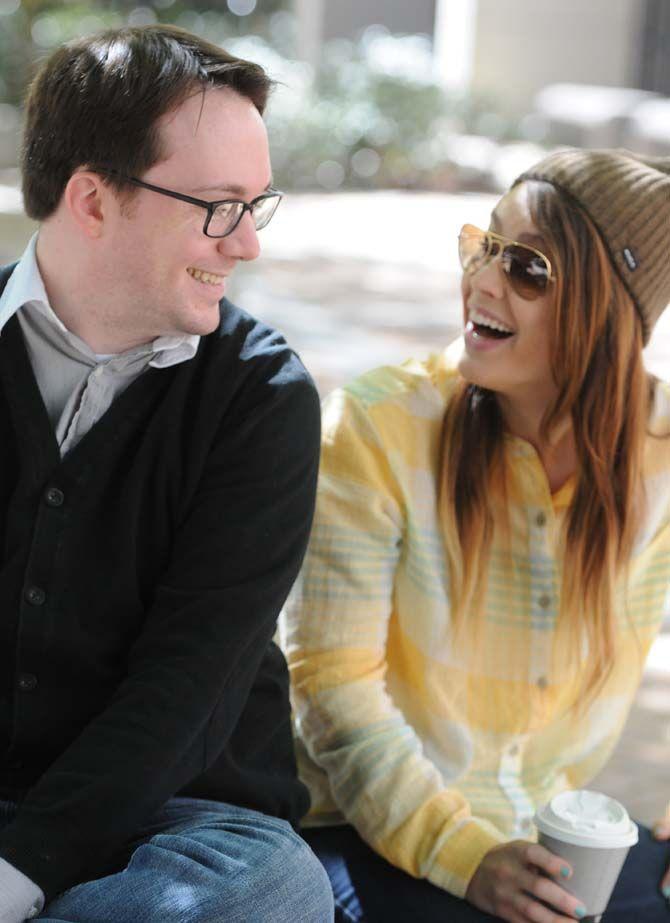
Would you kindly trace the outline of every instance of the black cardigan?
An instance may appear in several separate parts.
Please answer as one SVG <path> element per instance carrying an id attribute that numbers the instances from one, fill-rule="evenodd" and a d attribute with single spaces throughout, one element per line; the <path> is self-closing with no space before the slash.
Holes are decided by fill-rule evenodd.
<path id="1" fill-rule="evenodd" d="M 21 802 L 16 820 L 0 831 L 0 854 L 41 886 L 48 898 L 77 882 L 97 876 L 155 810 L 176 793 L 230 802 L 286 818 L 295 824 L 308 807 L 307 791 L 296 778 L 291 736 L 287 672 L 283 656 L 271 642 L 278 613 L 300 566 L 312 518 L 319 449 L 319 404 L 313 382 L 281 336 L 224 300 L 219 330 L 201 340 L 196 357 L 167 369 L 149 369 L 135 380 L 63 460 L 30 365 L 17 317 L 9 321 L 0 337 L 0 797 Z M 0 292 L 12 271 L 0 269 Z"/>

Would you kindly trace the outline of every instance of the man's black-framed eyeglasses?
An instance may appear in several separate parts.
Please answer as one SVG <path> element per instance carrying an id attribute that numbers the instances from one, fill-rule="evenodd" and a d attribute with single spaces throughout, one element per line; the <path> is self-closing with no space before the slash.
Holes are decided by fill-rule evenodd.
<path id="1" fill-rule="evenodd" d="M 98 168 L 96 172 L 117 177 L 124 182 L 204 208 L 207 212 L 202 231 L 207 237 L 222 238 L 232 233 L 239 224 L 246 211 L 250 212 L 256 230 L 260 230 L 268 224 L 275 213 L 283 194 L 278 190 L 271 188 L 249 202 L 239 199 L 229 199 L 213 201 L 203 200 L 149 183 L 139 179 L 125 175 L 113 170 L 106 170 Z"/>

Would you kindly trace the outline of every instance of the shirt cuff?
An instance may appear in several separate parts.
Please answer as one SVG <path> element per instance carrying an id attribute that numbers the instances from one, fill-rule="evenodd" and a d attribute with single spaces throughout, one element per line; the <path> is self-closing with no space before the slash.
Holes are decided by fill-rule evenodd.
<path id="1" fill-rule="evenodd" d="M 45 900 L 44 893 L 33 881 L 4 859 L 0 858 L 0 923 L 23 923 L 24 920 L 36 917 L 44 907 Z"/>
<path id="2" fill-rule="evenodd" d="M 428 878 L 433 883 L 459 898 L 464 898 L 470 881 L 486 853 L 493 848 L 509 840 L 490 823 L 480 818 L 472 818 L 452 834 L 438 856 L 438 860 L 431 869 Z"/>

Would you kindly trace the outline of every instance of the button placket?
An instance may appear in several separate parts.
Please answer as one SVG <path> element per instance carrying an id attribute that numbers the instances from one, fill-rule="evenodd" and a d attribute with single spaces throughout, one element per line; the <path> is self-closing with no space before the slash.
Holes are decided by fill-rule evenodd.
<path id="1" fill-rule="evenodd" d="M 513 809 L 515 817 L 515 832 L 520 835 L 524 834 L 523 823 L 524 819 L 532 816 L 534 809 L 533 803 L 523 787 L 521 781 L 521 771 L 522 771 L 524 739 L 509 743 L 504 749 L 501 755 L 498 776 L 498 783 L 508 799 Z"/>

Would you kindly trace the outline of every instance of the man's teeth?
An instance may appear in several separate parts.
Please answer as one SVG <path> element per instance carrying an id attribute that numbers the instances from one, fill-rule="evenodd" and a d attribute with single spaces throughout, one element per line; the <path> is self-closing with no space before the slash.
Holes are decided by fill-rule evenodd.
<path id="1" fill-rule="evenodd" d="M 473 323 L 491 328 L 504 333 L 515 333 L 512 329 L 504 325 L 498 321 L 486 315 L 482 314 L 475 309 L 470 311 L 469 318 Z"/>
<path id="2" fill-rule="evenodd" d="M 187 271 L 194 279 L 208 284 L 217 285 L 223 283 L 225 277 L 217 275 L 193 268 L 188 268 Z"/>

